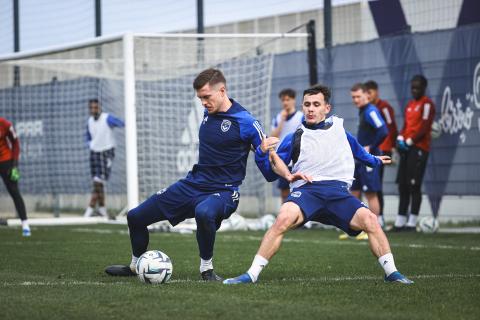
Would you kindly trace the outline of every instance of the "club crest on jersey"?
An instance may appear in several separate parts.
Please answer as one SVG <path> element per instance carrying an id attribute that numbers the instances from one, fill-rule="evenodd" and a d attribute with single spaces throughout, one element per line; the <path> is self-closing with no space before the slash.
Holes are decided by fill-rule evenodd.
<path id="1" fill-rule="evenodd" d="M 221 128 L 222 132 L 226 132 L 230 129 L 231 125 L 231 121 L 229 120 L 223 120 L 221 124 Z"/>
<path id="2" fill-rule="evenodd" d="M 295 198 L 299 198 L 300 197 L 302 193 L 299 191 L 295 191 L 291 193 L 291 196 Z"/>
<path id="3" fill-rule="evenodd" d="M 164 193 L 167 189 L 168 188 L 164 188 L 160 190 L 157 192 L 157 195 L 160 195 Z"/>

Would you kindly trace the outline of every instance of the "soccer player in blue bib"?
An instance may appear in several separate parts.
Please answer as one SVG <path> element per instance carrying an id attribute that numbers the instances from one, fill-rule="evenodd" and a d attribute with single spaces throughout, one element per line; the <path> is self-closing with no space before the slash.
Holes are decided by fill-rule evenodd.
<path id="1" fill-rule="evenodd" d="M 271 148 L 266 154 L 260 147 L 256 151 L 256 161 L 267 180 L 272 181 L 282 176 L 291 183 L 291 193 L 283 205 L 275 222 L 265 235 L 249 270 L 238 277 L 225 280 L 225 284 L 251 283 L 256 282 L 262 270 L 279 249 L 285 233 L 289 230 L 297 227 L 308 221 L 316 221 L 337 227 L 353 236 L 363 231 L 367 233 L 371 251 L 377 258 L 385 273 L 385 282 L 414 283 L 397 271 L 387 238 L 379 224 L 376 215 L 348 191 L 353 181 L 354 159 L 373 167 L 392 162 L 389 156 L 374 156 L 366 152 L 353 136 L 344 130 L 343 119 L 334 116 L 326 118 L 331 108 L 329 103 L 330 89 L 319 85 L 304 91 L 303 110 L 306 120 L 297 131 L 284 139 L 275 153 Z M 285 164 L 291 161 L 294 165 L 291 174 Z"/>
<path id="2" fill-rule="evenodd" d="M 147 249 L 149 238 L 147 226 L 156 222 L 168 220 L 173 226 L 188 218 L 195 218 L 197 225 L 196 235 L 200 254 L 200 271 L 202 279 L 208 281 L 218 281 L 222 280 L 214 271 L 212 261 L 216 232 L 224 219 L 228 218 L 237 208 L 240 196 L 239 187 L 245 178 L 248 155 L 252 148 L 257 149 L 261 145 L 264 134 L 260 123 L 240 104 L 227 96 L 226 81 L 221 71 L 217 69 L 207 69 L 199 74 L 192 83 L 197 95 L 205 109 L 204 117 L 199 130 L 199 161 L 185 177 L 169 187 L 161 190 L 129 212 L 127 216 L 132 248 L 132 257 L 130 268 L 134 274 L 136 261 Z M 269 148 L 275 147 L 279 138 L 271 137 L 265 139 L 261 149 L 265 151 Z"/>

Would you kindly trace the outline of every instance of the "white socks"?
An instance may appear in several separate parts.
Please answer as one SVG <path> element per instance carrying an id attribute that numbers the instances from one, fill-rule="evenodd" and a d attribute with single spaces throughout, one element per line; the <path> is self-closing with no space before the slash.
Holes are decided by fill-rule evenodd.
<path id="1" fill-rule="evenodd" d="M 397 271 L 397 269 L 395 265 L 392 253 L 388 253 L 378 258 L 378 261 L 381 266 L 384 270 L 385 273 L 387 277 L 392 273 L 396 271 Z"/>
<path id="2" fill-rule="evenodd" d="M 213 269 L 213 258 L 211 258 L 208 260 L 201 259 L 200 266 L 200 273 L 202 273 L 208 270 Z"/>
<path id="3" fill-rule="evenodd" d="M 406 225 L 408 227 L 416 227 L 417 220 L 418 216 L 413 214 L 410 214 L 408 218 L 408 221 Z"/>
<path id="4" fill-rule="evenodd" d="M 382 230 L 385 226 L 385 223 L 383 215 L 379 215 L 378 217 L 377 215 L 377 219 L 379 224 L 382 228 Z"/>
<path id="5" fill-rule="evenodd" d="M 30 230 L 29 223 L 28 225 L 28 220 L 23 220 L 21 221 L 22 227 L 22 229 L 25 230 Z"/>
<path id="6" fill-rule="evenodd" d="M 398 228 L 404 227 L 407 221 L 407 217 L 402 215 L 397 215 L 394 226 Z"/>
<path id="7" fill-rule="evenodd" d="M 136 264 L 138 260 L 138 257 L 137 257 L 132 254 L 132 260 L 131 258 L 130 268 L 132 272 L 136 273 Z"/>
<path id="8" fill-rule="evenodd" d="M 247 272 L 251 278 L 254 283 L 258 280 L 259 275 L 263 269 L 268 263 L 268 260 L 261 256 L 257 254 L 254 259 L 250 268 Z"/>
<path id="9" fill-rule="evenodd" d="M 92 216 L 94 212 L 94 208 L 93 208 L 89 206 L 88 206 L 86 210 L 85 209 L 84 217 L 88 217 Z"/>

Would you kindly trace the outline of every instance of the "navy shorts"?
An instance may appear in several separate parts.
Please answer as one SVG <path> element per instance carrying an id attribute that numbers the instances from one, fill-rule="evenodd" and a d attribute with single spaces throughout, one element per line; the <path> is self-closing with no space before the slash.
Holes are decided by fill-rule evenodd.
<path id="1" fill-rule="evenodd" d="M 138 209 L 142 210 L 142 207 L 150 211 L 152 210 L 160 214 L 157 221 L 168 220 L 174 226 L 188 218 L 195 218 L 195 209 L 198 204 L 210 197 L 212 201 L 219 201 L 219 205 L 224 208 L 218 217 L 218 223 L 225 219 L 229 218 L 232 213 L 236 210 L 238 205 L 240 196 L 238 191 L 225 189 L 219 190 L 198 187 L 184 180 L 181 180 L 168 187 L 157 192 L 139 206 Z"/>
<path id="2" fill-rule="evenodd" d="M 357 231 L 350 228 L 350 222 L 358 209 L 366 206 L 349 192 L 347 183 L 338 181 L 319 181 L 300 186 L 299 188 L 294 188 L 288 197 L 286 201 L 294 202 L 300 207 L 305 218 L 305 222 L 314 221 L 329 225 L 333 225 L 342 230 L 351 236 L 357 236 L 361 231 Z"/>
<path id="3" fill-rule="evenodd" d="M 351 190 L 355 191 L 370 192 L 378 192 L 382 190 L 381 175 L 381 167 L 369 167 L 361 163 L 357 162 L 355 166 L 354 177 L 355 179 L 352 185 Z"/>
<path id="4" fill-rule="evenodd" d="M 110 175 L 113 161 L 115 155 L 114 148 L 105 151 L 99 152 L 90 151 L 90 162 L 91 176 L 94 181 L 100 182 L 107 181 Z"/>

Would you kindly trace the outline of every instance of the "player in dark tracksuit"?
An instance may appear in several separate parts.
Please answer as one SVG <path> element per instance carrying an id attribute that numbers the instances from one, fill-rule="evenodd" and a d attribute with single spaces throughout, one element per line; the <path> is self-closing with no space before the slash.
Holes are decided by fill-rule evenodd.
<path id="1" fill-rule="evenodd" d="M 27 218 L 26 210 L 24 202 L 18 187 L 18 181 L 20 177 L 18 166 L 18 162 L 20 151 L 20 146 L 18 138 L 11 122 L 4 118 L 0 117 L 0 174 L 7 189 L 14 202 L 17 213 L 22 223 L 22 232 L 23 236 L 30 236 L 31 233 Z"/>
<path id="2" fill-rule="evenodd" d="M 391 157 L 395 146 L 398 131 L 395 119 L 394 109 L 387 101 L 379 98 L 378 85 L 375 81 L 371 80 L 365 83 L 371 104 L 375 105 L 379 111 L 388 129 L 388 134 L 381 144 L 379 145 L 379 149 L 383 154 Z M 384 226 L 385 222 L 383 216 L 384 202 L 383 191 L 381 190 L 377 192 L 380 206 L 380 211 L 379 213 L 381 225 Z M 384 166 L 380 167 L 380 181 L 383 186 Z"/>
<path id="3" fill-rule="evenodd" d="M 351 89 L 351 94 L 353 103 L 359 110 L 359 124 L 357 137 L 358 141 L 365 149 L 365 150 L 373 155 L 382 155 L 379 146 L 388 134 L 388 130 L 386 125 L 377 108 L 368 102 L 368 97 L 365 86 L 360 83 L 354 85 Z M 366 196 L 370 210 L 378 216 L 380 211 L 380 207 L 377 192 L 382 191 L 379 168 L 372 168 L 357 162 L 355 168 L 354 181 L 351 188 L 352 194 L 360 198 L 362 192 Z M 378 220 L 381 224 L 382 219 Z"/>
<path id="4" fill-rule="evenodd" d="M 398 170 L 397 181 L 400 195 L 398 215 L 395 222 L 394 231 L 409 230 L 413 231 L 415 230 L 422 199 L 421 187 L 430 149 L 431 137 L 431 129 L 435 113 L 435 106 L 433 102 L 429 97 L 425 96 L 426 89 L 428 84 L 427 79 L 421 75 L 415 75 L 411 81 L 411 91 L 413 99 L 409 101 L 405 109 L 404 121 L 404 125 L 397 139 L 397 148 L 401 156 Z"/>
<path id="5" fill-rule="evenodd" d="M 257 120 L 240 104 L 227 96 L 226 81 L 220 70 L 208 69 L 198 75 L 193 85 L 197 95 L 205 109 L 204 117 L 199 130 L 199 160 L 185 178 L 158 192 L 130 211 L 127 216 L 132 248 L 132 260 L 129 268 L 134 272 L 137 259 L 147 250 L 149 239 L 147 226 L 153 223 L 166 220 L 175 225 L 188 218 L 195 218 L 197 225 L 197 241 L 200 254 L 200 271 L 202 279 L 208 281 L 218 281 L 222 279 L 214 273 L 212 261 L 216 232 L 224 219 L 228 218 L 237 208 L 240 196 L 239 188 L 246 175 L 247 158 L 252 147 L 256 149 L 265 140 L 263 145 L 269 148 L 274 148 L 278 142 L 278 137 L 264 138 L 263 129 Z"/>

